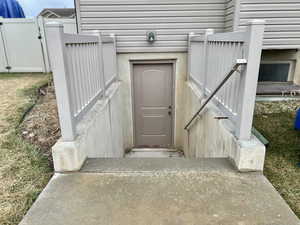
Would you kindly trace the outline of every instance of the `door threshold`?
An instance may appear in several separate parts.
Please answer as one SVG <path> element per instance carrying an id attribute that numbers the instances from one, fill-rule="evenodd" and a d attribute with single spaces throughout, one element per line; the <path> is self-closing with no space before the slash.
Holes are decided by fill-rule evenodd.
<path id="1" fill-rule="evenodd" d="M 175 152 L 179 151 L 177 149 L 161 148 L 134 148 L 130 151 L 133 152 Z"/>
<path id="2" fill-rule="evenodd" d="M 182 152 L 174 150 L 174 149 L 134 149 L 125 155 L 125 158 L 184 158 L 184 156 Z"/>

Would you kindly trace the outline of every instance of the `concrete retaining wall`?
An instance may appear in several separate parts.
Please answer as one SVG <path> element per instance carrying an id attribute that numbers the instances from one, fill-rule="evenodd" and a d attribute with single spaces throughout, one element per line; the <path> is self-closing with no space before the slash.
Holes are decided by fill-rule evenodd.
<path id="1" fill-rule="evenodd" d="M 234 135 L 233 128 L 233 124 L 228 120 L 220 120 L 215 118 L 219 116 L 225 116 L 212 104 L 210 104 L 197 120 L 193 123 L 188 132 L 184 130 L 184 150 L 186 157 L 195 158 L 230 158 L 239 171 L 262 171 L 263 169 L 265 153 L 265 146 L 255 137 L 253 135 L 249 141 L 238 141 Z M 183 120 L 186 124 L 194 113 L 199 109 L 201 101 L 204 100 L 203 95 L 193 83 L 187 81 L 185 88 L 185 105 L 184 107 L 185 111 Z"/>
<path id="2" fill-rule="evenodd" d="M 174 146 L 175 148 L 184 150 L 186 157 L 191 158 L 230 158 L 235 166 L 241 171 L 262 171 L 264 162 L 265 148 L 263 144 L 253 136 L 251 140 L 242 142 L 237 140 L 233 133 L 233 124 L 228 120 L 218 120 L 215 117 L 224 115 L 211 103 L 206 110 L 191 127 L 190 132 L 184 131 L 184 126 L 192 116 L 199 108 L 201 101 L 203 101 L 203 95 L 199 90 L 192 82 L 186 81 L 186 53 L 162 53 L 158 54 L 150 53 L 144 54 L 119 54 L 118 59 L 119 73 L 121 82 L 114 82 L 106 92 L 106 97 L 98 101 L 95 105 L 86 115 L 77 127 L 78 136 L 74 142 L 62 142 L 60 139 L 53 147 L 53 152 L 54 166 L 56 171 L 75 171 L 80 169 L 86 158 L 120 158 L 124 156 L 124 149 L 134 147 L 133 134 L 132 94 L 131 67 L 131 61 L 138 60 L 173 60 L 175 64 L 175 103 Z"/>
<path id="3" fill-rule="evenodd" d="M 106 92 L 106 98 L 100 99 L 86 115 L 77 127 L 77 136 L 75 141 L 71 142 L 62 142 L 60 139 L 52 148 L 55 171 L 75 171 L 80 169 L 86 158 L 118 158 L 123 157 L 124 153 L 123 144 L 122 113 L 121 107 L 122 107 L 120 95 L 120 89 L 121 85 L 120 82 L 116 82 L 109 87 L 109 88 Z"/>

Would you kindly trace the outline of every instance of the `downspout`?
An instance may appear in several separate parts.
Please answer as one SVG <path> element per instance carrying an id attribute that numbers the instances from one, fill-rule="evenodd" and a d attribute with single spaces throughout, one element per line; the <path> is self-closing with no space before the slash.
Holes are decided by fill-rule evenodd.
<path id="1" fill-rule="evenodd" d="M 240 4 L 241 6 L 240 0 L 232 0 L 234 1 L 234 5 L 233 20 L 233 29 L 234 33 L 236 31 L 238 31 L 240 22 Z"/>
<path id="2" fill-rule="evenodd" d="M 80 5 L 78 1 L 81 1 L 79 0 L 74 0 L 75 15 L 76 26 L 77 30 L 77 34 L 81 33 L 80 32 L 79 26 L 80 14 L 79 16 L 80 11 L 77 11 L 77 7 L 80 7 Z"/>

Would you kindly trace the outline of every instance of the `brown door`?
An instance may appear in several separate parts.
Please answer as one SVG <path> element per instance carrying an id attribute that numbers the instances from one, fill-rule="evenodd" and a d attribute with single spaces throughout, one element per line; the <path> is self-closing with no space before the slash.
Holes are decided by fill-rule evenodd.
<path id="1" fill-rule="evenodd" d="M 172 78 L 173 70 L 172 64 L 135 64 L 133 67 L 133 84 L 134 98 L 135 144 L 136 147 L 172 147 L 172 115 L 173 117 L 172 108 L 173 108 L 172 101 Z"/>

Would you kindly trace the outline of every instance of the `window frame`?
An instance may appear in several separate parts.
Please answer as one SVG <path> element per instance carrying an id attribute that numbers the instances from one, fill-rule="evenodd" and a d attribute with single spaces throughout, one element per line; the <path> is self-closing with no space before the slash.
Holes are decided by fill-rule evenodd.
<path id="1" fill-rule="evenodd" d="M 288 74 L 287 81 L 283 82 L 279 81 L 258 81 L 258 83 L 286 83 L 293 82 L 294 78 L 295 66 L 296 63 L 295 60 L 264 60 L 260 62 L 260 65 L 265 64 L 289 64 L 289 69 Z"/>

